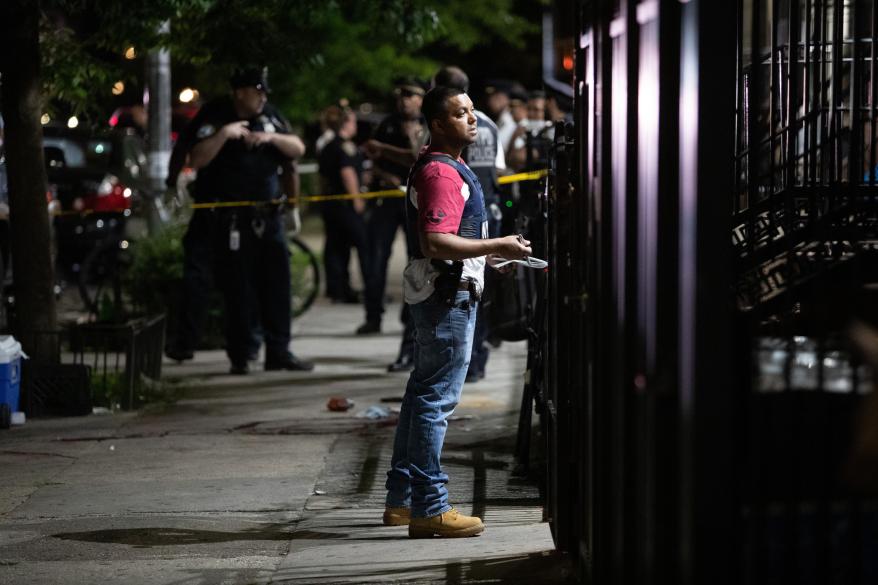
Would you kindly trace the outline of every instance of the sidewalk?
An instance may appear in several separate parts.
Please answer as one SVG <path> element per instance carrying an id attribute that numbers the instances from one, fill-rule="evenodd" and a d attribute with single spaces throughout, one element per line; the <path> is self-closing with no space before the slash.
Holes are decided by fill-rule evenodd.
<path id="1" fill-rule="evenodd" d="M 505 344 L 492 355 L 487 378 L 464 388 L 463 400 L 451 422 L 443 461 L 452 479 L 449 489 L 454 502 L 465 512 L 484 515 L 488 528 L 481 537 L 455 540 L 408 540 L 405 528 L 381 527 L 384 474 L 390 455 L 394 419 L 372 421 L 355 416 L 370 405 L 399 406 L 380 399 L 401 397 L 406 375 L 386 373 L 385 366 L 395 357 L 399 334 L 398 305 L 389 307 L 383 335 L 363 338 L 351 334 L 362 318 L 361 307 L 320 303 L 295 324 L 293 350 L 318 364 L 313 373 L 254 372 L 244 378 L 226 375 L 228 364 L 223 352 L 202 352 L 188 364 L 165 363 L 164 375 L 188 382 L 184 398 L 164 411 L 31 421 L 0 436 L 0 584 L 101 584 L 400 583 L 505 583 L 548 585 L 565 582 L 566 569 L 554 553 L 535 485 L 510 475 L 525 348 L 523 344 Z M 356 406 L 346 413 L 328 412 L 325 402 L 334 394 L 354 399 Z"/>

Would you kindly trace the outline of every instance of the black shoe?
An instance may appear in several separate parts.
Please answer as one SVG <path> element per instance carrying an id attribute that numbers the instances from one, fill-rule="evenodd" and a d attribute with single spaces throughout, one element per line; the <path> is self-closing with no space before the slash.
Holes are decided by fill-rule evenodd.
<path id="1" fill-rule="evenodd" d="M 230 375 L 247 375 L 249 372 L 249 365 L 245 362 L 243 363 L 232 363 L 230 369 Z"/>
<path id="2" fill-rule="evenodd" d="M 331 296 L 330 299 L 333 304 L 359 304 L 362 302 L 362 298 L 360 292 L 355 290 L 350 290 L 345 293 L 341 295 Z"/>
<path id="3" fill-rule="evenodd" d="M 285 370 L 288 371 L 310 371 L 314 369 L 313 363 L 296 357 L 294 354 L 288 353 L 287 355 L 274 359 L 266 359 L 264 370 L 269 371 Z"/>
<path id="4" fill-rule="evenodd" d="M 471 383 L 477 382 L 485 377 L 485 373 L 484 370 L 470 369 L 467 374 L 464 382 Z"/>
<path id="5" fill-rule="evenodd" d="M 165 350 L 165 355 L 170 359 L 175 361 L 180 362 L 193 359 L 194 355 L 194 351 L 170 347 Z"/>
<path id="6" fill-rule="evenodd" d="M 412 354 L 403 354 L 398 357 L 396 361 L 386 367 L 388 372 L 397 372 L 410 371 L 414 369 L 414 360 Z"/>
<path id="7" fill-rule="evenodd" d="M 381 329 L 380 321 L 367 321 L 356 329 L 356 335 L 366 335 L 380 333 Z"/>

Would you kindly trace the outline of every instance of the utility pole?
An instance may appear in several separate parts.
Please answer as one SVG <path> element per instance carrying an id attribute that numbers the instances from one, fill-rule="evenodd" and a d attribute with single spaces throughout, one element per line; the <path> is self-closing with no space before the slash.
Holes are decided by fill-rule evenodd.
<path id="1" fill-rule="evenodd" d="M 145 203 L 149 233 L 154 234 L 159 231 L 164 208 L 161 196 L 164 191 L 171 151 L 171 82 L 170 51 L 165 48 L 157 48 L 150 51 L 146 63 L 148 118 L 148 170 L 149 188 L 148 199 Z M 160 35 L 167 36 L 170 32 L 170 21 L 164 21 L 159 27 Z"/>

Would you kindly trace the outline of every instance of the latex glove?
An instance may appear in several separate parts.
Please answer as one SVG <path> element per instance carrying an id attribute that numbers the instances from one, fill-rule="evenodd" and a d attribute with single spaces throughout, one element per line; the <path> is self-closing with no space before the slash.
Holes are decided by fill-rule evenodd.
<path id="1" fill-rule="evenodd" d="M 166 188 L 162 200 L 166 206 L 173 208 L 175 210 L 181 208 L 184 203 L 182 195 L 176 186 Z"/>
<path id="2" fill-rule="evenodd" d="M 288 222 L 287 229 L 291 236 L 295 236 L 300 232 L 302 225 L 300 214 L 298 208 L 292 208 L 289 212 L 287 216 Z"/>

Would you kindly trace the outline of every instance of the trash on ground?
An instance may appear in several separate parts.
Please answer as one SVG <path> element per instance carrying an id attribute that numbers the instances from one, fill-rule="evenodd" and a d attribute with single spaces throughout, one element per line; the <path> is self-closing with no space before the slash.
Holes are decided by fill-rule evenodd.
<path id="1" fill-rule="evenodd" d="M 470 420 L 474 418 L 474 415 L 453 415 L 447 418 L 448 422 L 457 421 Z"/>
<path id="2" fill-rule="evenodd" d="M 327 493 L 323 490 L 316 489 L 313 491 L 313 495 L 324 495 Z"/>
<path id="3" fill-rule="evenodd" d="M 101 415 L 112 414 L 112 412 L 109 408 L 103 407 L 93 407 L 92 412 L 93 415 Z"/>
<path id="4" fill-rule="evenodd" d="M 354 417 L 358 418 L 381 419 L 389 417 L 391 413 L 389 408 L 378 405 L 372 405 L 366 409 L 357 413 Z"/>
<path id="5" fill-rule="evenodd" d="M 26 417 L 24 412 L 19 411 L 11 413 L 11 426 L 17 426 L 24 425 L 26 421 Z"/>
<path id="6" fill-rule="evenodd" d="M 115 451 L 115 445 L 110 445 L 109 448 L 110 451 Z"/>
<path id="7" fill-rule="evenodd" d="M 327 408 L 331 411 L 339 412 L 343 412 L 348 410 L 354 406 L 354 401 L 349 399 L 345 397 L 331 397 L 327 404 Z"/>

